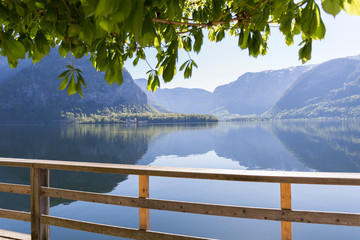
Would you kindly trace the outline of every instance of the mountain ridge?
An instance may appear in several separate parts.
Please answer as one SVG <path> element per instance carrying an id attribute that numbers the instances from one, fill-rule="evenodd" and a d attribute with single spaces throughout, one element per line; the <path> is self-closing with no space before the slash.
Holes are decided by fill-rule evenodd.
<path id="1" fill-rule="evenodd" d="M 63 58 L 54 50 L 39 63 L 22 68 L 17 71 L 11 76 L 4 80 L 1 86 L 0 97 L 0 108 L 2 113 L 0 116 L 0 122 L 4 123 L 8 122 L 12 123 L 17 122 L 48 122 L 61 120 L 61 112 L 70 111 L 91 112 L 104 107 L 114 106 L 122 104 L 131 104 L 140 105 L 147 104 L 147 96 L 143 92 L 134 82 L 129 73 L 125 69 L 123 72 L 123 83 L 119 86 L 110 86 L 104 79 L 104 73 L 99 72 L 94 69 L 88 58 L 76 59 L 74 61 L 75 67 L 82 69 L 84 78 L 87 83 L 87 88 L 84 92 L 84 96 L 82 99 L 77 93 L 76 95 L 68 96 L 66 91 L 57 91 L 60 82 L 56 77 L 64 70 L 65 66 L 70 63 L 70 57 Z"/>

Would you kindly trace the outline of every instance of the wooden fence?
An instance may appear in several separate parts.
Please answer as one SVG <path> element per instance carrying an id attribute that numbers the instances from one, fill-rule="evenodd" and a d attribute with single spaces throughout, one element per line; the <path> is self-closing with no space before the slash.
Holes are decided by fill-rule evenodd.
<path id="1" fill-rule="evenodd" d="M 145 166 L 80 162 L 0 158 L 0 166 L 23 167 L 31 169 L 31 186 L 24 185 L 0 183 L 0 191 L 31 195 L 31 212 L 26 212 L 0 209 L 0 217 L 11 219 L 31 222 L 31 236 L 33 240 L 40 240 L 50 239 L 49 225 L 133 239 L 209 239 L 205 238 L 150 231 L 149 209 L 153 209 L 189 213 L 230 217 L 281 221 L 281 234 L 283 240 L 288 240 L 292 238 L 291 222 L 360 226 L 360 214 L 350 213 L 326 212 L 295 210 L 291 210 L 291 184 L 356 185 L 360 185 L 360 174 L 354 173 L 291 172 L 265 171 L 231 170 L 184 168 Z M 149 198 L 149 176 L 236 181 L 280 183 L 281 203 L 281 209 L 247 207 L 163 200 Z M 130 197 L 53 188 L 49 184 L 49 169 L 105 173 L 139 175 L 139 197 Z M 80 221 L 52 216 L 49 215 L 49 197 L 117 205 L 139 208 L 139 229 L 128 228 Z"/>

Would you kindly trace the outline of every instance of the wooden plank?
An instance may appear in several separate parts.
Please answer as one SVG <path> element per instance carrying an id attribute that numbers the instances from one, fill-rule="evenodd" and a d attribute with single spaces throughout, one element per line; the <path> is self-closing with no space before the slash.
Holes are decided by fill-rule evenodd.
<path id="1" fill-rule="evenodd" d="M 9 231 L 1 229 L 0 230 L 0 239 L 17 240 L 31 240 L 31 235 L 17 232 Z"/>
<path id="2" fill-rule="evenodd" d="M 29 195 L 31 191 L 29 185 L 12 184 L 6 183 L 0 183 L 0 192 L 5 192 L 21 194 L 27 194 Z"/>
<path id="3" fill-rule="evenodd" d="M 40 213 L 44 215 L 50 215 L 50 197 L 45 196 L 41 196 L 41 190 L 40 192 Z M 49 177 L 50 177 L 49 169 L 40 169 L 40 187 L 50 187 L 50 181 Z M 42 223 L 40 222 L 40 239 L 45 240 L 49 240 L 50 238 L 50 226 Z"/>
<path id="4" fill-rule="evenodd" d="M 111 164 L 61 161 L 41 160 L 14 159 L 10 158 L 0 158 L 0 166 L 14 166 L 18 167 L 31 166 L 38 168 L 78 171 L 127 174 L 155 176 L 185 178 L 222 180 L 239 181 L 262 182 L 284 183 L 315 184 L 346 185 L 360 185 L 360 173 L 334 173 L 312 172 L 293 172 L 271 171 L 237 170 L 207 169 L 166 167 L 148 166 L 133 165 Z"/>
<path id="5" fill-rule="evenodd" d="M 40 187 L 40 169 L 36 168 L 32 168 L 30 169 L 31 173 L 30 175 L 31 177 L 31 236 L 32 240 L 40 240 L 40 219 L 41 215 L 40 208 L 40 198 L 41 194 Z"/>
<path id="6" fill-rule="evenodd" d="M 281 202 L 281 209 L 284 210 L 291 210 L 291 184 L 287 183 L 282 183 L 280 184 Z M 292 240 L 292 223 L 287 221 L 282 221 L 281 224 L 281 239 L 284 240 Z"/>
<path id="7" fill-rule="evenodd" d="M 0 209 L 0 218 L 5 218 L 15 220 L 30 222 L 31 218 L 31 217 L 30 213 L 26 212 L 12 210 L 4 209 Z"/>
<path id="8" fill-rule="evenodd" d="M 360 226 L 360 214 L 344 213 L 291 210 L 283 210 L 267 208 L 259 208 L 245 207 L 222 205 L 199 203 L 151 199 L 144 199 L 132 197 L 128 197 L 76 191 L 51 188 L 42 188 L 43 195 L 59 198 L 109 204 L 132 207 L 153 209 L 180 212 L 199 214 L 243 218 L 292 222 L 325 224 L 355 226 Z"/>
<path id="9" fill-rule="evenodd" d="M 146 239 L 150 240 L 154 239 L 159 240 L 165 239 L 182 240 L 209 239 L 210 238 L 204 238 L 173 234 L 151 231 L 145 231 L 136 229 L 99 224 L 81 221 L 62 218 L 58 217 L 48 216 L 42 216 L 42 221 L 47 224 L 55 226 L 73 229 L 83 231 L 91 232 L 95 233 L 127 238 L 134 239 Z"/>
<path id="10" fill-rule="evenodd" d="M 143 175 L 139 175 L 139 198 L 144 199 L 149 198 L 149 176 Z M 150 228 L 150 224 L 149 209 L 145 208 L 139 208 L 139 229 L 144 230 L 149 230 Z"/>

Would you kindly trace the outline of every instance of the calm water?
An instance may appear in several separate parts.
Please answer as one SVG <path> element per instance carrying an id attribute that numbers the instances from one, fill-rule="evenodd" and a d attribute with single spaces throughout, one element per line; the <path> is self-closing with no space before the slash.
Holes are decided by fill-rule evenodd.
<path id="1" fill-rule="evenodd" d="M 134 164 L 143 165 L 234 169 L 250 169 L 302 171 L 360 172 L 360 121 L 287 121 L 248 123 L 229 123 L 186 125 L 164 125 L 137 127 L 110 125 L 60 125 L 0 125 L 0 157 L 10 157 Z M 150 177 L 150 197 L 164 199 L 227 204 L 245 206 L 279 208 L 279 184 L 214 181 Z M 280 239 L 280 222 L 240 219 L 150 210 L 151 230 L 222 239 Z M 293 208 L 305 210 L 360 212 L 360 187 L 293 185 Z M 54 199 L 51 204 L 51 215 L 101 223 L 136 228 L 138 227 L 138 210 L 134 208 L 122 207 Z M 51 171 L 51 186 L 131 196 L 137 196 L 137 176 Z M 360 228 L 350 227 L 293 223 L 293 239 L 359 239 Z M 111 237 L 53 227 L 51 231 L 52 239 L 119 239 Z M 15 194 L 0 193 L 0 208 L 29 210 L 30 206 L 29 197 Z M 29 169 L 0 167 L 0 182 L 29 183 Z M 30 224 L 11 220 L 0 219 L 0 228 L 28 233 L 30 229 Z"/>

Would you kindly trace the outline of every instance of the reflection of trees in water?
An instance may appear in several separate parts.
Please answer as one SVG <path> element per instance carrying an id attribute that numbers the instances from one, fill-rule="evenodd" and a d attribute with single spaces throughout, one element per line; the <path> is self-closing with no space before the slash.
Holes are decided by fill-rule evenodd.
<path id="1" fill-rule="evenodd" d="M 131 127 L 123 125 L 2 125 L 0 128 L 0 157 L 8 157 L 73 161 L 79 161 L 109 163 L 134 164 L 147 152 L 149 141 L 157 136 L 175 131 L 184 131 L 192 127 L 189 125 L 167 125 Z M 63 188 L 104 193 L 112 191 L 119 182 L 126 180 L 127 175 L 93 173 L 62 171 L 55 171 L 51 171 L 50 183 L 52 187 L 59 187 Z M 18 168 L 0 167 L 0 182 L 6 182 L 22 184 L 29 184 L 30 174 L 29 169 Z M 28 196 L 6 193 L 0 193 L 0 207 L 12 209 L 28 210 L 30 201 Z M 66 202 L 66 200 L 54 199 L 51 205 L 55 205 Z M 197 127 L 207 127 L 209 124 L 197 125 Z"/>
<path id="2" fill-rule="evenodd" d="M 298 159 L 311 168 L 320 171 L 343 172 L 360 172 L 360 120 L 346 120 L 342 121 L 277 121 L 273 122 L 271 129 L 287 149 L 295 154 Z"/>

